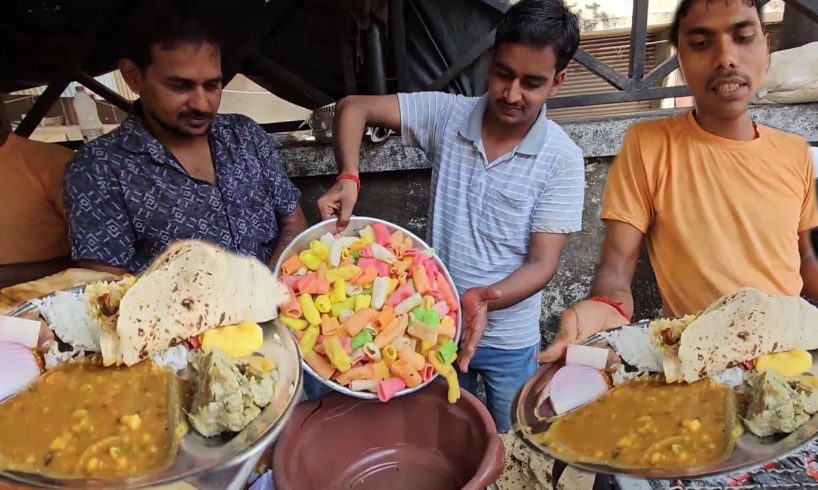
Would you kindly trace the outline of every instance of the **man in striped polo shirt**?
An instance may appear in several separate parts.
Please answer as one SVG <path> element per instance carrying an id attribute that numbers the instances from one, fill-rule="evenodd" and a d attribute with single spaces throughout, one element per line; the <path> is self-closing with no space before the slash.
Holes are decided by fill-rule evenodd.
<path id="1" fill-rule="evenodd" d="M 500 433 L 510 430 L 510 403 L 517 390 L 538 368 L 534 357 L 539 350 L 542 290 L 554 273 L 567 233 L 580 231 L 584 191 L 584 169 L 582 153 L 559 126 L 546 118 L 545 100 L 556 93 L 565 78 L 565 69 L 579 44 L 578 21 L 561 0 L 522 0 L 507 11 L 498 27 L 488 79 L 488 93 L 481 97 L 465 97 L 442 93 L 424 93 L 347 97 L 337 105 L 334 146 L 335 154 L 342 171 L 335 186 L 318 201 L 322 217 L 339 216 L 339 227 L 345 227 L 358 196 L 357 176 L 361 137 L 367 125 L 400 129 L 404 143 L 422 148 L 432 162 L 429 241 L 449 270 L 462 297 L 464 326 L 460 363 L 462 385 L 474 393 L 478 374 L 485 380 L 488 406 Z"/>

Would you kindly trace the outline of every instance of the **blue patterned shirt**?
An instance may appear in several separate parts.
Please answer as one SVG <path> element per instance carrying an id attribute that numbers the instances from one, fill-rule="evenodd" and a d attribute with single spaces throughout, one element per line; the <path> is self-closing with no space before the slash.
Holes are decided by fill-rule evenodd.
<path id="1" fill-rule="evenodd" d="M 233 114 L 216 116 L 209 131 L 209 142 L 217 179 L 216 186 L 190 177 L 174 156 L 148 132 L 139 116 L 131 115 L 115 130 L 82 147 L 68 167 L 64 179 L 64 194 L 73 259 L 94 261 L 136 272 L 144 270 L 169 243 L 177 239 L 192 238 L 206 240 L 243 255 L 255 257 L 267 264 L 279 237 L 278 217 L 289 215 L 299 203 L 300 193 L 289 179 L 267 134 L 248 117 Z"/>

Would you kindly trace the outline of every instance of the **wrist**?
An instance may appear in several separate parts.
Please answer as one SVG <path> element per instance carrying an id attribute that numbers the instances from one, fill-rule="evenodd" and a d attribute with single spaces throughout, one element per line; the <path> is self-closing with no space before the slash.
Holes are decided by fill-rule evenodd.
<path id="1" fill-rule="evenodd" d="M 625 309 L 622 302 L 607 297 L 601 296 L 592 296 L 585 299 L 588 301 L 592 301 L 606 304 L 610 306 L 616 310 L 621 316 L 629 322 L 632 322 L 631 317 Z"/>
<path id="2" fill-rule="evenodd" d="M 360 178 L 357 173 L 345 172 L 339 174 L 336 178 L 336 182 L 339 182 L 345 180 L 351 181 L 355 183 L 357 191 L 360 192 L 361 186 Z"/>

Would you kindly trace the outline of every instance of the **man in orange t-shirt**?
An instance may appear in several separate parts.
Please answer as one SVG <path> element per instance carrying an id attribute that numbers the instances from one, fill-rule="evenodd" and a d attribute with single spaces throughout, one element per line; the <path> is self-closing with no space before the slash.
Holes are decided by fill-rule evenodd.
<path id="1" fill-rule="evenodd" d="M 3 110 L 0 107 L 0 287 L 33 280 L 62 270 L 70 266 L 66 219 L 62 199 L 62 179 L 66 165 L 74 155 L 71 150 L 57 145 L 28 140 L 12 134 Z"/>
<path id="2" fill-rule="evenodd" d="M 600 263 L 592 284 L 590 298 L 573 305 L 563 315 L 557 340 L 538 359 L 545 362 L 561 358 L 568 344 L 577 342 L 596 332 L 628 323 L 633 311 L 631 284 L 643 238 L 646 242 L 667 317 L 676 317 L 701 311 L 724 294 L 743 286 L 755 287 L 772 294 L 818 298 L 818 263 L 808 234 L 818 223 L 813 165 L 808 144 L 800 137 L 754 124 L 747 109 L 763 79 L 769 57 L 769 36 L 764 33 L 760 4 L 746 1 L 683 0 L 678 7 L 670 38 L 678 50 L 680 68 L 696 103 L 693 111 L 685 115 L 638 124 L 630 128 L 610 172 L 603 197 L 602 214 L 606 227 Z"/>

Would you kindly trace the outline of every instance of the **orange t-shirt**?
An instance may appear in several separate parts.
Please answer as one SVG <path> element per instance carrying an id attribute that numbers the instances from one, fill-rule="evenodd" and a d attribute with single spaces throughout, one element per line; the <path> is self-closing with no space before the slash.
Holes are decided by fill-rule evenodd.
<path id="1" fill-rule="evenodd" d="M 62 180 L 65 168 L 73 156 L 72 150 L 57 145 L 33 141 L 11 134 L 4 145 L 0 147 L 0 265 L 41 261 L 69 256 L 70 250 L 67 238 L 67 227 L 62 197 Z"/>
<path id="2" fill-rule="evenodd" d="M 638 124 L 631 127 L 609 173 L 602 204 L 602 219 L 626 222 L 646 234 L 647 247 L 667 315 L 680 316 L 702 310 L 724 294 L 743 286 L 754 287 L 772 294 L 798 296 L 802 289 L 798 233 L 818 226 L 814 173 L 808 144 L 800 137 L 758 125 L 758 137 L 751 141 L 738 141 L 721 138 L 702 130 L 691 114 Z"/>

